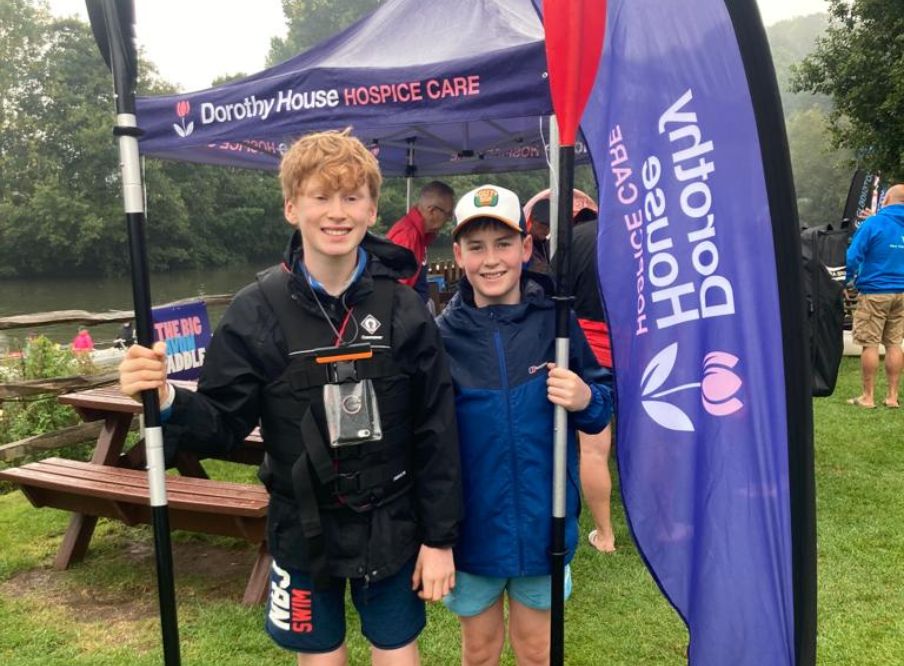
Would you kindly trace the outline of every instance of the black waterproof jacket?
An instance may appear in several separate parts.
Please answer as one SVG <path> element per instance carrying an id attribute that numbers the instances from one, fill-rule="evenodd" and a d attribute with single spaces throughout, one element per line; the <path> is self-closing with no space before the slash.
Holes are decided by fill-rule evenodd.
<path id="1" fill-rule="evenodd" d="M 461 513 L 460 466 L 453 391 L 447 363 L 435 324 L 417 294 L 407 287 L 394 283 L 391 332 L 393 361 L 410 377 L 411 456 L 414 479 L 410 492 L 400 499 L 361 514 L 345 508 L 321 512 L 329 573 L 334 576 L 378 580 L 396 572 L 424 544 L 435 547 L 455 545 Z M 257 282 L 239 291 L 221 320 L 209 347 L 196 393 L 179 389 L 163 432 L 168 455 L 176 449 L 190 450 L 204 457 L 238 448 L 263 415 L 264 387 L 281 377 L 289 362 L 285 338 Z M 348 309 L 372 293 L 374 279 L 399 279 L 417 270 L 411 252 L 368 233 L 361 245 L 368 253 L 367 269 L 338 300 L 319 293 L 319 307 L 306 280 L 293 272 L 289 287 L 292 297 L 309 317 L 322 319 L 321 305 L 338 330 Z M 268 515 L 269 548 L 281 565 L 307 570 L 305 546 L 297 511 L 291 499 L 274 492 Z M 300 235 L 296 233 L 286 254 L 286 264 L 293 266 L 301 255 Z M 268 448 L 265 422 L 261 428 Z"/>

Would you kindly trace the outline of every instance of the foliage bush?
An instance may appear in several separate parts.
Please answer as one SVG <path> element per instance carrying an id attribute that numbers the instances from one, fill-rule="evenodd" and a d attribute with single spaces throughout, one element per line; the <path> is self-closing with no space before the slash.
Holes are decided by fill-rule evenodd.
<path id="1" fill-rule="evenodd" d="M 881 172 L 891 183 L 904 177 L 904 48 L 904 15 L 901 11 L 901 3 L 884 0 L 829 0 L 827 9 L 829 18 L 828 28 L 818 41 L 816 50 L 794 68 L 791 85 L 796 91 L 808 91 L 831 97 L 834 107 L 829 119 L 829 127 L 837 147 L 849 148 L 868 169 Z"/>
<path id="2" fill-rule="evenodd" d="M 78 417 L 72 408 L 58 403 L 54 395 L 10 400 L 0 403 L 0 445 L 35 435 L 55 431 L 78 423 Z M 15 378 L 23 380 L 45 379 L 80 374 L 91 374 L 94 370 L 89 356 L 79 356 L 44 336 L 29 339 L 18 362 L 13 368 Z M 15 461 L 20 464 L 51 455 L 60 455 L 77 458 L 84 458 L 90 449 L 88 445 L 78 445 L 61 449 L 29 455 Z M 9 485 L 0 484 L 0 494 L 9 490 Z M 7 465 L 0 461 L 0 470 Z"/>

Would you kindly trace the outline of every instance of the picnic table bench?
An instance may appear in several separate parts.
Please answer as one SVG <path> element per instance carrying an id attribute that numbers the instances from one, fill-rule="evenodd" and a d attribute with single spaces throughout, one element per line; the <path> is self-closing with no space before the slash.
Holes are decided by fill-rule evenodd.
<path id="1" fill-rule="evenodd" d="M 0 478 L 17 484 L 35 507 L 50 507 L 103 517 L 118 519 L 128 525 L 151 524 L 147 473 L 143 471 L 109 467 L 92 463 L 54 457 L 0 472 Z M 245 539 L 253 543 L 261 543 L 264 539 L 268 495 L 263 486 L 169 475 L 167 479 L 167 497 L 171 527 Z"/>
<path id="2" fill-rule="evenodd" d="M 64 395 L 59 398 L 60 403 L 72 405 L 85 421 L 104 420 L 91 461 L 87 462 L 53 458 L 1 471 L 0 478 L 17 484 L 34 506 L 58 508 L 74 512 L 54 562 L 54 568 L 64 569 L 85 557 L 98 517 L 117 519 L 128 525 L 151 523 L 147 475 L 144 469 L 144 447 L 140 443 L 124 454 L 125 439 L 134 416 L 142 410 L 140 405 L 121 393 L 117 387 L 103 387 Z M 269 496 L 262 485 L 210 480 L 199 459 L 181 451 L 175 463 L 182 476 L 167 475 L 167 497 L 172 528 L 241 538 L 260 546 L 243 597 L 243 604 L 262 603 L 266 597 L 271 558 L 266 546 L 266 514 Z M 259 464 L 263 456 L 263 444 L 256 429 L 238 449 L 222 459 L 249 464 Z"/>

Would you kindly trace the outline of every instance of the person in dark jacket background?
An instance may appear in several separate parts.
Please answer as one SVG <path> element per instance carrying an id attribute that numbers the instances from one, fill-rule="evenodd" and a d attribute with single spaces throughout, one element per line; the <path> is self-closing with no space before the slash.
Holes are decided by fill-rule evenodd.
<path id="1" fill-rule="evenodd" d="M 875 407 L 874 396 L 875 380 L 879 365 L 879 343 L 884 344 L 887 387 L 884 403 L 886 407 L 899 408 L 898 388 L 904 357 L 901 346 L 904 335 L 904 184 L 898 184 L 888 190 L 881 210 L 860 225 L 854 235 L 846 257 L 846 280 L 855 285 L 859 292 L 853 320 L 853 341 L 862 346 L 861 359 L 862 393 L 846 402 L 866 409 Z"/>
<path id="2" fill-rule="evenodd" d="M 376 160 L 359 141 L 344 133 L 328 132 L 303 137 L 285 154 L 280 171 L 287 221 L 297 228 L 283 265 L 267 271 L 237 294 L 213 335 L 196 393 L 165 383 L 165 346 L 159 342 L 153 350 L 132 345 L 120 367 L 121 390 L 134 397 L 143 389 L 160 391 L 166 451 L 183 448 L 203 455 L 235 449 L 259 422 L 268 457 L 260 473 L 271 494 L 268 518 L 268 545 L 274 557 L 265 628 L 278 645 L 298 653 L 298 664 L 345 664 L 345 589 L 347 580 L 375 664 L 418 664 L 417 638 L 425 623 L 424 600 L 438 601 L 455 585 L 452 546 L 456 543 L 461 510 L 458 445 L 452 385 L 436 327 L 415 293 L 397 282 L 417 269 L 410 252 L 367 232 L 374 223 L 381 179 Z M 355 360 L 328 360 L 336 348 Z M 305 598 L 304 613 L 296 618 L 295 598 Z"/>
<path id="3" fill-rule="evenodd" d="M 527 266 L 527 270 L 537 273 L 550 274 L 550 244 L 549 240 L 550 228 L 550 200 L 547 198 L 538 200 L 531 209 L 527 222 L 528 232 L 532 239 L 532 251 L 530 260 Z"/>
<path id="4" fill-rule="evenodd" d="M 613 367 L 610 337 L 598 283 L 597 242 L 599 224 L 596 211 L 591 208 L 582 208 L 574 218 L 575 226 L 573 233 L 569 282 L 574 299 L 573 308 L 584 334 L 600 365 L 608 370 Z M 579 432 L 580 454 L 580 476 L 583 495 L 593 517 L 595 527 L 588 533 L 588 542 L 600 552 L 615 552 L 615 538 L 611 517 L 611 494 L 612 482 L 608 464 L 612 438 L 612 427 L 608 426 L 598 434 Z M 555 275 L 557 264 L 555 255 L 552 262 L 552 270 Z"/>
<path id="5" fill-rule="evenodd" d="M 579 497 L 575 428 L 595 434 L 608 425 L 612 404 L 608 373 L 599 366 L 572 315 L 569 369 L 555 367 L 555 308 L 552 299 L 552 281 L 546 276 L 522 271 L 532 249 L 517 194 L 488 184 L 463 195 L 455 208 L 454 256 L 465 274 L 457 294 L 437 320 L 453 377 L 459 429 L 465 514 L 455 555 L 457 572 L 456 586 L 444 602 L 460 619 L 462 630 L 462 664 L 497 664 L 505 638 L 504 595 L 509 598 L 509 634 L 519 665 L 548 664 L 550 635 L 553 435 L 554 408 L 559 404 L 569 412 L 566 503 L 566 559 L 570 562 L 576 546 Z M 570 575 L 566 572 L 566 597 L 570 591 Z"/>

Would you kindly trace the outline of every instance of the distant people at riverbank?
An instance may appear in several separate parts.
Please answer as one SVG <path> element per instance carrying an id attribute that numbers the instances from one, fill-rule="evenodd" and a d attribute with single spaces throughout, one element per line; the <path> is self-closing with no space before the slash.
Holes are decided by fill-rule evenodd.
<path id="1" fill-rule="evenodd" d="M 94 348 L 94 342 L 87 328 L 85 327 L 80 327 L 77 333 L 70 343 L 70 348 L 77 353 L 86 353 L 92 351 Z"/>
<path id="2" fill-rule="evenodd" d="M 132 322 L 125 322 L 122 326 L 113 346 L 118 349 L 125 349 L 134 344 L 135 344 L 136 340 Z"/>
<path id="3" fill-rule="evenodd" d="M 408 249 L 414 254 L 418 264 L 418 270 L 412 277 L 401 280 L 403 284 L 413 287 L 425 303 L 429 300 L 428 278 L 428 247 L 433 242 L 444 225 L 451 219 L 454 205 L 454 189 L 440 181 L 432 181 L 421 189 L 416 203 L 406 214 L 393 225 L 387 234 L 387 238 L 396 244 Z"/>

